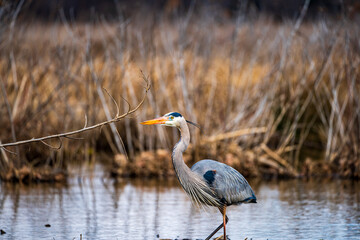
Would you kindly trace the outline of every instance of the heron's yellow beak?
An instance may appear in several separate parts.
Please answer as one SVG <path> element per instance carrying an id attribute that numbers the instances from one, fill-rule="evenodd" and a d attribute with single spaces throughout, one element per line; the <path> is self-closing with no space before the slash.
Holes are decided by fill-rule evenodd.
<path id="1" fill-rule="evenodd" d="M 159 117 L 161 118 L 157 118 L 150 120 L 145 121 L 140 123 L 140 124 L 145 125 L 163 124 L 165 124 L 169 119 L 169 117 Z"/>

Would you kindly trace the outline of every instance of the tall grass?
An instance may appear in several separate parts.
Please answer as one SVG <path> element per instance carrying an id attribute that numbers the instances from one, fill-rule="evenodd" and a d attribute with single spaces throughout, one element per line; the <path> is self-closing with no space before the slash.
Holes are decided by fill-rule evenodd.
<path id="1" fill-rule="evenodd" d="M 69 22 L 64 18 L 58 23 L 21 22 L 5 29 L 1 39 L 0 58 L 0 78 L 4 91 L 0 102 L 1 126 L 0 139 L 3 143 L 61 132 L 83 127 L 85 114 L 89 124 L 99 122 L 116 113 L 116 108 L 100 89 L 105 87 L 120 105 L 120 110 L 126 112 L 128 106 L 123 98 L 135 106 L 143 92 L 140 68 L 149 76 L 153 84 L 146 103 L 136 114 L 136 118 L 128 118 L 117 125 L 130 161 L 134 162 L 139 152 L 169 149 L 177 139 L 177 131 L 158 127 L 144 128 L 137 122 L 173 111 L 181 112 L 187 119 L 199 123 L 202 127 L 201 133 L 192 128 L 193 157 L 213 157 L 236 164 L 244 158 L 249 160 L 259 174 L 288 174 L 294 176 L 304 174 L 338 174 L 345 177 L 360 177 L 360 80 L 360 29 L 358 24 L 345 20 L 319 20 L 307 22 L 296 28 L 293 21 L 277 23 L 265 18 L 246 20 L 241 16 L 235 19 L 228 19 L 206 13 L 193 14 L 190 10 L 187 15 L 171 19 L 160 16 L 140 16 L 109 23 L 101 17 L 89 24 Z M 101 130 L 84 135 L 82 140 L 66 140 L 60 150 L 55 151 L 36 143 L 11 150 L 18 155 L 2 150 L 0 165 L 3 179 L 13 167 L 65 169 L 68 162 L 79 161 L 93 162 L 97 152 L 104 152 L 116 154 L 121 153 L 121 144 L 113 133 L 113 129 L 105 127 Z M 209 137 L 242 129 L 251 129 L 265 126 L 266 132 L 256 134 L 238 135 L 209 143 Z"/>

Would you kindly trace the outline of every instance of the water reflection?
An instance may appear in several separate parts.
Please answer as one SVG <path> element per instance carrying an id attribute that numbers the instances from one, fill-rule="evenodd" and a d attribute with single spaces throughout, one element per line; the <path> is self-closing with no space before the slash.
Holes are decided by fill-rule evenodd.
<path id="1" fill-rule="evenodd" d="M 117 182 L 102 176 L 100 170 L 94 175 L 90 176 L 86 174 L 76 178 L 70 179 L 67 185 L 45 184 L 25 185 L 4 183 L 0 183 L 0 228 L 6 232 L 0 239 L 79 239 L 81 233 L 84 239 L 141 239 L 174 238 L 203 239 L 221 222 L 221 216 L 215 209 L 204 212 L 193 208 L 187 197 L 175 179 L 171 180 L 125 180 Z M 262 239 L 353 239 L 360 236 L 360 204 L 359 182 L 345 181 L 311 181 L 297 180 L 274 182 L 266 182 L 251 180 L 251 184 L 258 197 L 258 204 L 253 204 L 230 207 L 228 215 L 230 219 L 228 226 L 228 233 L 231 239 L 242 239 L 247 238 Z M 44 226 L 49 223 L 51 227 Z"/>

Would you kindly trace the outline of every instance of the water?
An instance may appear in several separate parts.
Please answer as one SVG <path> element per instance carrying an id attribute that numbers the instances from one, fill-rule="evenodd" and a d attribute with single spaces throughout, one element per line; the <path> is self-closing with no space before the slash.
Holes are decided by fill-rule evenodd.
<path id="1" fill-rule="evenodd" d="M 26 185 L 0 183 L 0 228 L 6 232 L 0 239 L 80 239 L 80 233 L 86 239 L 203 239 L 222 222 L 221 214 L 215 208 L 205 211 L 194 208 L 176 180 L 126 180 L 116 183 L 111 179 L 104 177 L 101 171 L 95 170 L 94 174 L 87 173 L 75 178 L 70 179 L 67 185 L 46 184 Z M 229 221 L 227 231 L 228 236 L 233 240 L 249 238 L 258 239 L 360 239 L 360 182 L 344 181 L 314 181 L 296 180 L 271 182 L 252 180 L 250 182 L 258 198 L 258 203 L 230 207 L 228 211 Z M 48 223 L 52 227 L 44 227 Z M 216 236 L 223 234 L 219 232 Z"/>

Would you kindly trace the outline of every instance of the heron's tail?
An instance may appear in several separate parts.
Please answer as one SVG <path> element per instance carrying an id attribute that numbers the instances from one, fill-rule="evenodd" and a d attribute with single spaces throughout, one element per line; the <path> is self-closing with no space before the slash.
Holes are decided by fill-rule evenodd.
<path id="1" fill-rule="evenodd" d="M 251 197 L 247 198 L 240 202 L 243 203 L 257 203 L 257 200 L 255 195 L 253 194 Z"/>

